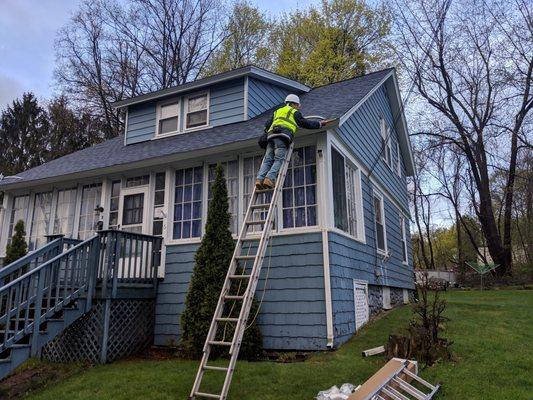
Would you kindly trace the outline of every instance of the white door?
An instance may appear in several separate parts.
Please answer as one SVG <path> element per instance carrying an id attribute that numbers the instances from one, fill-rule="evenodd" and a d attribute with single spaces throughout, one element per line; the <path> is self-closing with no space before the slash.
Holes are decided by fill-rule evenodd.
<path id="1" fill-rule="evenodd" d="M 368 293 L 368 286 L 367 282 L 365 282 L 354 280 L 354 297 L 355 319 L 356 331 L 358 331 L 362 326 L 368 322 L 369 318 Z"/>

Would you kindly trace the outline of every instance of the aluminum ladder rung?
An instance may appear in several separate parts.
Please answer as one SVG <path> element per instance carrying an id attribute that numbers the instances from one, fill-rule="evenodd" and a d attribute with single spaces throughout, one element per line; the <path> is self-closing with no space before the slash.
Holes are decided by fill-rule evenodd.
<path id="1" fill-rule="evenodd" d="M 438 389 L 438 385 L 436 386 L 433 385 L 426 381 L 422 378 L 417 375 L 406 369 L 404 369 L 403 373 L 404 373 L 420 383 L 425 386 L 429 389 L 433 391 L 433 390 Z"/>
<path id="2" fill-rule="evenodd" d="M 238 318 L 223 317 L 220 317 L 216 318 L 216 321 L 221 322 L 237 322 L 238 320 Z"/>
<path id="3" fill-rule="evenodd" d="M 400 377 L 396 377 L 392 379 L 392 383 L 393 382 L 399 385 L 401 389 L 409 394 L 419 400 L 426 400 L 426 394 L 425 394 L 413 386 L 399 378 Z"/>
<path id="4" fill-rule="evenodd" d="M 229 278 L 232 279 L 247 279 L 251 278 L 251 275 L 229 275 Z"/>
<path id="5" fill-rule="evenodd" d="M 232 342 L 216 341 L 208 341 L 209 345 L 220 346 L 232 346 Z"/>
<path id="6" fill-rule="evenodd" d="M 388 386 L 383 387 L 381 391 L 389 397 L 390 397 L 394 400 L 410 400 L 408 397 L 399 392 L 391 386 L 387 385 Z"/>
<path id="7" fill-rule="evenodd" d="M 224 372 L 226 372 L 230 369 L 226 367 L 211 366 L 207 365 L 203 366 L 204 370 L 219 371 Z"/>
<path id="8" fill-rule="evenodd" d="M 216 399 L 222 399 L 222 397 L 223 396 L 214 394 L 199 392 L 194 392 L 194 396 L 199 397 L 209 398 Z"/>
<path id="9" fill-rule="evenodd" d="M 230 300 L 242 300 L 244 299 L 244 295 L 225 295 L 224 298 Z"/>
<path id="10" fill-rule="evenodd" d="M 189 398 L 193 399 L 199 397 L 227 400 L 227 396 L 234 371 L 247 322 L 252 305 L 254 295 L 274 223 L 276 211 L 276 205 L 283 188 L 283 183 L 285 179 L 293 152 L 293 143 L 288 148 L 286 158 L 282 165 L 274 188 L 261 190 L 254 187 L 239 234 L 237 242 L 226 277 L 209 330 L 204 347 L 204 352 Z M 207 370 L 226 372 L 224 383 L 220 395 L 200 392 L 203 374 Z M 229 347 L 230 361 L 228 367 L 217 367 L 208 365 L 211 345 Z M 217 332 L 221 327 L 218 322 L 235 322 L 235 332 L 230 342 L 216 340 Z M 222 317 L 226 300 L 243 300 L 238 318 Z M 241 295 L 229 295 L 232 282 L 237 280 L 248 280 L 245 293 Z M 249 274 L 237 274 L 236 268 L 238 261 L 255 260 Z M 257 242 L 257 250 L 255 255 L 241 255 L 243 242 Z M 255 231 L 253 237 L 248 237 L 248 228 L 254 225 L 260 225 L 261 232 Z M 254 210 L 262 210 L 256 217 L 263 219 L 253 221 Z M 264 193 L 271 193 L 271 196 L 257 197 Z"/>

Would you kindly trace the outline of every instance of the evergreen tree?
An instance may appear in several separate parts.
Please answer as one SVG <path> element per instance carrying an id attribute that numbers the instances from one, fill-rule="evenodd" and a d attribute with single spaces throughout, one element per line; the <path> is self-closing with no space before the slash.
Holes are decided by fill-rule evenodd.
<path id="1" fill-rule="evenodd" d="M 193 358 L 201 357 L 203 347 L 225 278 L 227 270 L 231 260 L 235 244 L 230 229 L 230 215 L 228 209 L 228 194 L 222 166 L 218 165 L 215 173 L 216 177 L 212 187 L 212 199 L 209 206 L 204 236 L 195 257 L 195 264 L 185 304 L 185 309 L 181 317 L 182 334 L 181 339 L 181 348 L 186 356 Z M 242 358 L 251 359 L 257 358 L 261 354 L 262 339 L 258 326 L 254 324 L 245 331 L 240 354 Z M 225 329 L 221 325 L 218 331 L 221 335 L 219 339 L 224 335 L 226 341 L 230 341 L 234 332 L 235 323 L 227 323 Z M 233 306 L 229 304 L 230 310 L 229 315 L 234 317 L 240 309 L 240 304 Z M 210 354 L 215 357 L 228 354 L 216 348 Z M 252 320 L 257 310 L 255 303 L 250 314 Z M 239 294 L 243 293 L 243 288 Z"/>
<path id="2" fill-rule="evenodd" d="M 6 250 L 6 256 L 4 260 L 4 265 L 7 265 L 13 262 L 26 255 L 28 250 L 28 246 L 25 239 L 26 232 L 25 231 L 24 222 L 20 219 L 15 226 L 15 232 L 12 238 L 11 243 L 7 245 Z"/>

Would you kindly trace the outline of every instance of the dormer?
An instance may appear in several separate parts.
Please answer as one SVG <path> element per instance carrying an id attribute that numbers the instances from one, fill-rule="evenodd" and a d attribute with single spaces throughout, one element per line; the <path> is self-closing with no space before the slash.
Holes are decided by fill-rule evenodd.
<path id="1" fill-rule="evenodd" d="M 126 108 L 125 141 L 126 145 L 195 131 L 238 122 L 253 118 L 283 102 L 286 95 L 290 93 L 300 94 L 309 91 L 309 87 L 292 80 L 253 66 L 248 66 L 174 87 L 142 95 L 114 103 L 114 108 Z"/>

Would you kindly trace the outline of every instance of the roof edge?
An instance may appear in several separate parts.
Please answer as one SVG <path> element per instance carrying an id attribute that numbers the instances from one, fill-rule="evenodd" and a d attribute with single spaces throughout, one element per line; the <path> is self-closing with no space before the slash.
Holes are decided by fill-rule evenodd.
<path id="1" fill-rule="evenodd" d="M 257 78 L 289 88 L 299 90 L 303 92 L 309 92 L 311 88 L 301 83 L 261 68 L 251 65 L 224 72 L 215 75 L 189 82 L 176 86 L 144 94 L 115 102 L 111 104 L 113 108 L 118 109 L 148 101 L 155 100 L 160 98 L 174 95 L 201 88 L 208 85 L 211 85 L 246 76 L 251 76 Z"/>

